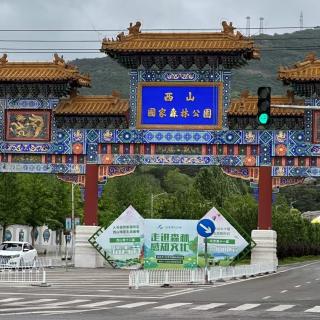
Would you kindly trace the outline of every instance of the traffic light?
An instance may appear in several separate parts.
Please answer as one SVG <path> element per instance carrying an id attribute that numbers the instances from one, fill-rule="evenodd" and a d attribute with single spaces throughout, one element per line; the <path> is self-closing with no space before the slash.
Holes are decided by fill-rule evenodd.
<path id="1" fill-rule="evenodd" d="M 268 124 L 270 119 L 271 101 L 271 88 L 269 87 L 259 87 L 258 90 L 258 112 L 257 117 L 259 125 L 266 125 Z"/>

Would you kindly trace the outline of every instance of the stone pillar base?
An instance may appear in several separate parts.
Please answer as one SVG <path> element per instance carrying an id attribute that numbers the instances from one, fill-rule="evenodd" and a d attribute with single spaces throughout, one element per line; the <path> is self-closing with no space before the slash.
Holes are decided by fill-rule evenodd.
<path id="1" fill-rule="evenodd" d="M 251 255 L 251 264 L 272 264 L 276 267 L 278 266 L 277 249 L 277 233 L 273 230 L 252 230 L 251 236 L 252 240 L 257 244 L 252 250 Z"/>
<path id="2" fill-rule="evenodd" d="M 100 228 L 97 226 L 83 226 L 79 225 L 76 226 L 75 249 L 75 267 L 86 268 L 98 268 L 104 266 L 104 259 L 97 251 L 87 240 Z"/>

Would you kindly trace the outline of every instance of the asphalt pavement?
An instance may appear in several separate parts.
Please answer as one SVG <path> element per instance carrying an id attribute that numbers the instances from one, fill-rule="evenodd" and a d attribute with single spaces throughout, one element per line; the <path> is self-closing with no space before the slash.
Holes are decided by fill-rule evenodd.
<path id="1" fill-rule="evenodd" d="M 108 319 L 115 320 L 130 319 L 134 320 L 165 319 L 258 319 L 320 319 L 320 261 L 279 268 L 277 273 L 253 278 L 217 283 L 212 285 L 180 286 L 169 288 L 154 287 L 150 288 L 128 289 L 128 271 L 104 269 L 91 270 L 85 269 L 71 269 L 67 272 L 61 268 L 48 270 L 47 279 L 51 287 L 32 287 L 28 285 L 17 285 L 13 286 L 0 283 L 0 320 L 6 320 L 49 319 L 80 320 L 84 319 L 88 320 Z"/>

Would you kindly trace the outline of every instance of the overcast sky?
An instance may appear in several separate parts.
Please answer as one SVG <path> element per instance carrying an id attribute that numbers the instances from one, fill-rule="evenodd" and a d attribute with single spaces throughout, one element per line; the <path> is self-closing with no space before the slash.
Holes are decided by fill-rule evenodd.
<path id="1" fill-rule="evenodd" d="M 53 52 L 60 52 L 64 49 L 100 49 L 100 41 L 105 37 L 117 36 L 118 31 L 93 31 L 100 29 L 126 29 L 130 22 L 142 21 L 142 29 L 215 29 L 220 27 L 223 20 L 232 21 L 235 27 L 246 28 L 246 16 L 251 16 L 251 27 L 259 28 L 259 17 L 264 17 L 265 33 L 282 33 L 286 31 L 281 29 L 277 30 L 266 28 L 284 26 L 299 27 L 300 12 L 303 11 L 304 27 L 311 27 L 320 25 L 320 0 L 314 0 L 267 0 L 263 1 L 259 0 L 123 0 L 0 0 L 0 29 L 90 29 L 92 32 L 64 32 L 60 31 L 50 32 L 18 32 L 0 31 L 0 52 L 8 52 L 8 60 L 51 60 L 52 53 L 45 53 L 19 54 L 10 52 L 20 48 L 27 51 L 38 48 L 53 49 Z M 8 42 L 4 40 L 88 40 L 97 42 L 73 43 L 26 43 Z M 77 58 L 104 57 L 103 53 L 62 53 L 67 61 Z M 258 33 L 258 30 L 251 30 L 252 34 Z"/>

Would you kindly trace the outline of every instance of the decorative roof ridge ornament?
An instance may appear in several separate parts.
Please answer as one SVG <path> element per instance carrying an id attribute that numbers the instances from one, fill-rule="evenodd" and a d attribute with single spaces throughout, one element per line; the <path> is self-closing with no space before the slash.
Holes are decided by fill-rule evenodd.
<path id="1" fill-rule="evenodd" d="M 129 27 L 126 29 L 129 31 L 128 35 L 125 35 L 125 33 L 123 31 L 118 34 L 116 38 L 116 41 L 121 41 L 125 39 L 127 37 L 131 35 L 135 36 L 136 35 L 140 34 L 141 32 L 140 27 L 141 29 L 141 22 L 139 21 L 137 21 L 134 26 L 132 22 L 131 21 Z M 105 38 L 103 41 L 110 41 L 110 40 Z M 113 38 L 112 41 L 114 41 Z"/>
<path id="2" fill-rule="evenodd" d="M 316 57 L 316 53 L 314 52 L 309 52 L 306 56 L 304 60 L 304 61 L 308 61 L 312 63 L 313 63 L 317 60 Z"/>
<path id="3" fill-rule="evenodd" d="M 295 95 L 293 90 L 287 90 L 286 97 L 287 95 L 288 100 L 288 104 L 294 104 L 295 99 Z"/>
<path id="4" fill-rule="evenodd" d="M 316 62 L 320 62 L 319 61 L 316 57 L 316 53 L 314 52 L 309 52 L 305 57 L 303 61 L 299 61 L 293 66 L 297 68 L 312 64 Z"/>
<path id="5" fill-rule="evenodd" d="M 245 107 L 245 103 L 248 98 L 250 94 L 249 90 L 247 89 L 243 90 L 240 94 L 240 104 L 239 109 L 244 109 Z"/>
<path id="6" fill-rule="evenodd" d="M 129 35 L 136 35 L 142 32 L 141 31 L 140 29 L 141 27 L 141 22 L 139 21 L 138 20 L 134 26 L 132 22 L 131 22 L 128 28 L 127 28 L 129 32 Z"/>
<path id="7" fill-rule="evenodd" d="M 3 65 L 4 65 L 8 62 L 7 55 L 5 52 L 2 57 L 0 59 L 0 64 Z"/>
<path id="8" fill-rule="evenodd" d="M 58 54 L 59 53 L 54 53 L 54 55 L 52 56 L 54 56 L 53 60 L 54 64 L 59 65 L 66 66 L 65 59 L 64 61 L 63 56 L 62 54 L 60 58 Z"/>
<path id="9" fill-rule="evenodd" d="M 117 41 L 121 41 L 126 37 L 123 31 L 122 32 L 118 34 L 116 39 Z M 113 37 L 112 40 L 113 41 L 114 41 Z"/>
<path id="10" fill-rule="evenodd" d="M 222 26 L 223 30 L 221 32 L 232 36 L 236 38 L 238 40 L 242 40 L 246 38 L 238 31 L 235 34 L 234 31 L 237 28 L 233 26 L 232 22 L 228 23 L 227 21 L 222 21 Z"/>
<path id="11" fill-rule="evenodd" d="M 245 99 L 249 97 L 250 93 L 248 89 L 243 90 L 240 94 L 240 98 Z"/>
<path id="12" fill-rule="evenodd" d="M 114 97 L 120 98 L 121 94 L 118 90 L 113 90 L 111 95 Z"/>

